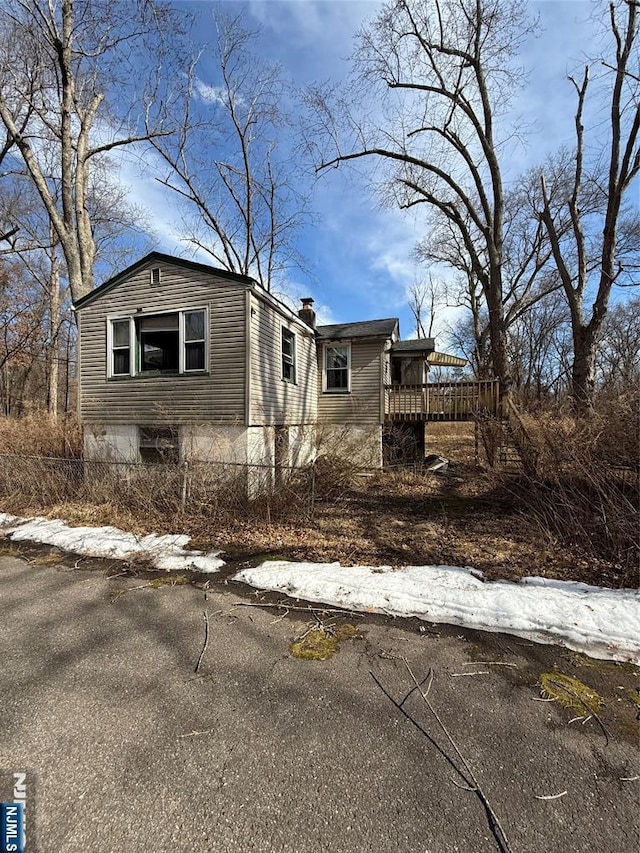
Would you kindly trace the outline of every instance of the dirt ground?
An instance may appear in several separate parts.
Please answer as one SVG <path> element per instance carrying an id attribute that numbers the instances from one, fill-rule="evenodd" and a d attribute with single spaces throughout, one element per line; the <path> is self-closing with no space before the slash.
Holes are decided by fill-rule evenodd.
<path id="1" fill-rule="evenodd" d="M 215 548 L 223 550 L 226 562 L 257 562 L 271 558 L 319 562 L 339 561 L 344 565 L 436 565 L 473 566 L 492 578 L 516 579 L 531 575 L 575 580 L 614 587 L 634 585 L 638 580 L 629 568 L 595 558 L 592 553 L 559 542 L 516 506 L 505 479 L 481 466 L 476 458 L 473 424 L 461 423 L 428 424 L 426 452 L 444 456 L 452 462 L 444 473 L 397 469 L 353 476 L 335 468 L 318 477 L 312 517 L 307 502 L 296 512 L 287 511 L 284 518 L 257 514 L 253 519 L 231 511 L 214 517 L 177 514 L 166 515 L 126 511 L 114 503 L 2 506 L 5 511 L 64 518 L 71 523 L 93 525 L 112 524 L 139 534 L 151 532 L 178 532 L 191 534 L 193 547 L 208 550 Z"/>
<path id="2" fill-rule="evenodd" d="M 596 559 L 577 548 L 570 548 L 544 533 L 518 509 L 501 480 L 476 462 L 473 424 L 429 424 L 426 452 L 439 454 L 452 461 L 448 470 L 440 474 L 398 469 L 355 478 L 343 487 L 335 486 L 325 500 L 321 495 L 316 502 L 314 519 L 295 523 L 259 525 L 236 521 L 217 530 L 215 541 L 234 559 L 264 558 L 269 555 L 294 560 L 329 562 L 339 560 L 345 565 L 407 565 L 438 564 L 475 567 L 491 578 L 517 579 L 530 575 L 568 579 L 616 587 L 624 584 L 629 574 L 624 568 Z M 199 540 L 203 533 L 194 530 Z"/>

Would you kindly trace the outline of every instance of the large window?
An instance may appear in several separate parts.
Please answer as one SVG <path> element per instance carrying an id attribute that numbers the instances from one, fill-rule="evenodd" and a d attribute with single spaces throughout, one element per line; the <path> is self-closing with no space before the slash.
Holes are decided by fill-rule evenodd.
<path id="1" fill-rule="evenodd" d="M 340 393 L 348 393 L 350 390 L 350 345 L 325 345 L 324 352 L 324 390 L 327 392 Z"/>
<path id="2" fill-rule="evenodd" d="M 179 318 L 177 314 L 168 314 L 155 316 L 143 317 L 135 321 L 136 333 L 139 349 L 139 372 L 142 374 L 150 372 L 175 373 L 179 372 Z"/>
<path id="3" fill-rule="evenodd" d="M 296 383 L 296 345 L 295 334 L 283 326 L 281 332 L 282 362 L 282 379 L 291 383 Z"/>
<path id="4" fill-rule="evenodd" d="M 108 335 L 108 345 L 110 350 L 109 376 L 116 377 L 139 375 L 179 374 L 206 370 L 207 325 L 205 308 L 157 315 L 135 315 L 131 318 L 110 320 Z"/>

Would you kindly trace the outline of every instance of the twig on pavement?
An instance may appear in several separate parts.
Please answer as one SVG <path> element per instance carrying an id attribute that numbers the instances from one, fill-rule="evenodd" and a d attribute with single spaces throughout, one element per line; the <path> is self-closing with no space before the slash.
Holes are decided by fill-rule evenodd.
<path id="1" fill-rule="evenodd" d="M 453 678 L 458 677 L 467 677 L 474 676 L 492 674 L 487 670 L 481 670 L 473 672 L 455 673 L 451 673 L 449 676 Z"/>
<path id="2" fill-rule="evenodd" d="M 492 831 L 500 848 L 503 853 L 511 853 L 511 848 L 505 832 L 498 818 L 467 760 L 461 752 L 445 725 L 428 698 L 428 690 L 426 693 L 419 684 L 406 658 L 404 658 L 404 664 L 413 682 L 432 715 L 433 715 L 462 764 L 468 778 L 471 782 L 486 811 L 489 818 Z"/>
<path id="3" fill-rule="evenodd" d="M 323 607 L 308 607 L 294 606 L 287 604 L 276 604 L 264 602 L 236 602 L 232 609 L 239 606 L 246 607 L 258 607 L 276 609 L 283 609 L 298 612 L 304 612 L 313 614 L 320 613 L 336 613 L 364 619 L 364 614 L 346 609 Z"/>
<path id="4" fill-rule="evenodd" d="M 555 800 L 565 796 L 569 791 L 565 790 L 557 794 L 551 795 L 534 795 L 534 798 L 538 800 L 547 801 Z"/>
<path id="5" fill-rule="evenodd" d="M 205 637 L 204 644 L 195 668 L 194 672 L 197 674 L 199 671 L 200 666 L 207 648 L 209 639 L 209 617 L 207 611 L 203 611 L 203 614 L 205 622 Z"/>

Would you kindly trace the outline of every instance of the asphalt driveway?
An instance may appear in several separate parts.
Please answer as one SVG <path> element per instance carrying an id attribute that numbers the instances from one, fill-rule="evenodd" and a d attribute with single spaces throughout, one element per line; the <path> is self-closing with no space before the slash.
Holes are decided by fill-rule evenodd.
<path id="1" fill-rule="evenodd" d="M 640 826 L 638 731 L 631 713 L 619 715 L 607 741 L 597 721 L 569 723 L 571 715 L 553 703 L 537 701 L 536 675 L 552 666 L 561 652 L 510 638 L 388 620 L 353 619 L 360 631 L 330 661 L 312 662 L 291 658 L 288 645 L 309 624 L 309 615 L 242 605 L 257 598 L 217 580 L 207 593 L 193 586 L 149 588 L 138 578 L 108 579 L 104 569 L 77 570 L 72 565 L 35 565 L 8 555 L 0 558 L 0 768 L 5 775 L 27 768 L 35 773 L 30 815 L 36 814 L 40 849 L 54 853 L 103 853 L 146 851 L 306 851 L 411 851 L 415 853 L 481 853 L 498 849 L 497 831 L 477 792 L 466 790 L 457 755 L 416 690 L 399 713 L 371 676 L 372 671 L 393 697 L 400 698 L 412 687 L 403 657 L 420 679 L 431 669 L 434 677 L 428 697 L 473 772 L 501 825 L 512 853 L 618 853 L 637 849 Z M 613 673 L 612 689 L 628 690 L 635 674 L 620 670 Z M 204 645 L 206 610 L 210 636 L 198 673 L 193 672 Z"/>

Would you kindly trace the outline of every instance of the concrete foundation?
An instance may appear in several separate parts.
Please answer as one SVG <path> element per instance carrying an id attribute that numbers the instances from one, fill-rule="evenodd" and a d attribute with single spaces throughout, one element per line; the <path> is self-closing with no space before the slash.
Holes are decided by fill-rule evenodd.
<path id="1" fill-rule="evenodd" d="M 191 424 L 178 427 L 179 459 L 184 462 L 217 463 L 233 466 L 234 470 L 226 473 L 241 474 L 241 466 L 248 466 L 248 490 L 251 496 L 271 490 L 290 468 L 310 464 L 315 458 L 316 427 L 312 425 L 243 427 L 234 425 Z M 140 431 L 137 425 L 110 425 L 99 427 L 86 425 L 84 432 L 84 458 L 89 461 L 136 463 L 140 462 Z"/>
<path id="2" fill-rule="evenodd" d="M 343 459 L 358 467 L 369 468 L 382 468 L 382 429 L 381 425 L 364 426 L 323 424 L 317 427 L 317 455 Z"/>
<path id="3" fill-rule="evenodd" d="M 139 461 L 139 439 L 137 425 L 110 425 L 105 426 L 87 425 L 84 429 L 84 458 L 89 461 L 128 463 L 134 463 Z"/>

